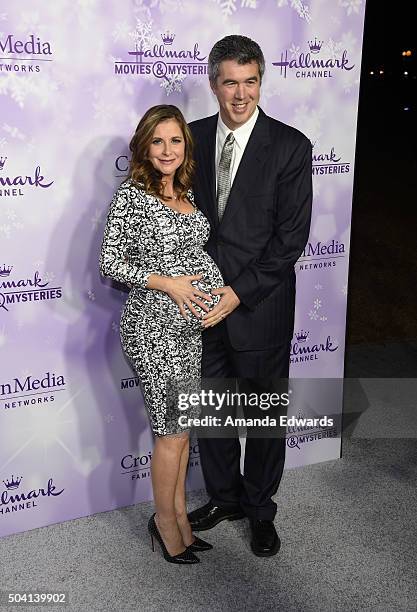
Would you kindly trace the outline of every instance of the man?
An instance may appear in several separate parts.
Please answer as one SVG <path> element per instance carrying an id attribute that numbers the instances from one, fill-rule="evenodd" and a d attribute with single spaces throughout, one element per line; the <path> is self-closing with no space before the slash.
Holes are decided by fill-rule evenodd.
<path id="1" fill-rule="evenodd" d="M 266 65 L 259 44 L 244 36 L 230 35 L 216 43 L 210 53 L 208 63 L 210 86 L 218 101 L 219 114 L 189 124 L 195 140 L 196 173 L 195 188 L 196 202 L 211 223 L 211 233 L 206 248 L 221 270 L 226 286 L 214 291 L 222 296 L 219 304 L 204 317 L 202 376 L 210 379 L 237 378 L 247 391 L 260 389 L 254 381 L 288 377 L 290 345 L 293 332 L 295 299 L 295 263 L 303 251 L 309 235 L 312 196 L 311 145 L 308 139 L 297 130 L 267 116 L 258 106 L 261 82 Z M 249 517 L 252 535 L 251 548 L 257 556 L 272 556 L 279 550 L 280 542 L 273 523 L 277 507 L 271 498 L 276 492 L 283 472 L 285 453 L 285 437 L 247 437 L 245 449 L 244 474 L 240 474 L 240 442 L 236 431 L 235 436 L 220 438 L 199 437 L 200 458 L 210 500 L 205 506 L 190 513 L 189 520 L 194 531 L 210 529 L 221 521 Z"/>

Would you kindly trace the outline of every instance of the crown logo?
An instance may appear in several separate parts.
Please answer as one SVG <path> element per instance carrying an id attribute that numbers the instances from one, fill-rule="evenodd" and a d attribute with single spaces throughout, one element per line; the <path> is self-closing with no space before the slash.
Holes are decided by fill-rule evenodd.
<path id="1" fill-rule="evenodd" d="M 161 37 L 165 45 L 172 45 L 173 42 L 175 38 L 175 34 L 170 33 L 168 30 L 163 34 L 161 34 Z"/>
<path id="2" fill-rule="evenodd" d="M 12 269 L 12 266 L 6 267 L 3 263 L 3 267 L 1 268 L 0 266 L 0 277 L 5 277 L 9 276 Z"/>
<path id="3" fill-rule="evenodd" d="M 5 163 L 7 159 L 7 157 L 0 157 L 0 170 L 3 170 Z"/>
<path id="4" fill-rule="evenodd" d="M 4 483 L 7 489 L 10 490 L 17 489 L 19 486 L 22 479 L 22 477 L 20 477 L 14 478 L 13 474 L 10 480 L 3 480 Z"/>
<path id="5" fill-rule="evenodd" d="M 309 332 L 308 331 L 300 330 L 301 331 L 295 334 L 298 342 L 301 343 L 303 343 L 307 341 L 309 334 Z"/>
<path id="6" fill-rule="evenodd" d="M 315 36 L 314 41 L 308 41 L 309 46 L 310 50 L 313 54 L 315 54 L 319 53 L 323 44 L 323 41 L 318 41 L 316 37 Z"/>

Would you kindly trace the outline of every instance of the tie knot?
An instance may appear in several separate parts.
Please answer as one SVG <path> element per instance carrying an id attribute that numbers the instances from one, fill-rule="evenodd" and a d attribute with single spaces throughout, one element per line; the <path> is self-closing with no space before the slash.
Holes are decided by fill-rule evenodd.
<path id="1" fill-rule="evenodd" d="M 233 133 L 234 132 L 229 132 L 229 133 L 226 138 L 225 142 L 225 146 L 226 144 L 230 145 L 234 143 L 235 139 Z"/>

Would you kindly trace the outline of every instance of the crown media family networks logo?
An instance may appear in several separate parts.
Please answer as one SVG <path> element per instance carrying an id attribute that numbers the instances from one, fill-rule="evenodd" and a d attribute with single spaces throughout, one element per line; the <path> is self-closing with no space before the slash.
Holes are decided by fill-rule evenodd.
<path id="1" fill-rule="evenodd" d="M 62 298 L 62 286 L 49 286 L 51 281 L 46 278 L 42 278 L 37 269 L 31 276 L 17 277 L 12 274 L 13 267 L 3 264 L 0 268 L 0 310 L 8 312 L 10 307 L 19 304 L 27 304 L 42 301 Z"/>
<path id="2" fill-rule="evenodd" d="M 31 34 L 25 38 L 19 37 L 13 34 L 0 34 L 0 72 L 9 73 L 32 74 L 41 72 L 41 67 L 47 62 L 53 62 L 51 44 L 35 34 Z"/>
<path id="3" fill-rule="evenodd" d="M 21 486 L 23 477 L 11 475 L 2 480 L 4 487 L 0 497 L 0 516 L 5 516 L 17 512 L 37 508 L 40 500 L 47 498 L 49 499 L 58 497 L 64 492 L 65 488 L 58 490 L 53 482 L 53 478 L 49 478 L 46 486 L 28 490 Z"/>
<path id="4" fill-rule="evenodd" d="M 55 181 L 48 181 L 42 173 L 41 166 L 37 165 L 34 170 L 30 175 L 26 174 L 7 174 L 7 163 L 8 157 L 0 156 L 0 197 L 20 197 L 25 195 L 25 188 L 39 188 L 48 189 Z"/>
<path id="5" fill-rule="evenodd" d="M 348 51 L 345 49 L 338 54 L 334 50 L 330 53 L 326 54 L 323 48 L 323 41 L 319 40 L 315 37 L 314 40 L 308 40 L 304 51 L 294 45 L 281 53 L 280 61 L 272 62 L 273 66 L 279 67 L 281 76 L 287 78 L 290 74 L 294 74 L 296 78 L 332 78 L 337 71 L 351 71 L 356 65 L 351 63 L 348 57 Z"/>
<path id="6" fill-rule="evenodd" d="M 124 476 L 128 476 L 131 481 L 147 479 L 151 478 L 151 471 L 152 451 L 149 451 L 141 455 L 129 453 L 123 456 L 120 462 L 120 465 L 122 470 L 121 474 Z M 196 468 L 200 466 L 200 458 L 198 442 L 191 439 L 189 449 L 189 462 L 188 467 L 191 469 Z"/>
<path id="7" fill-rule="evenodd" d="M 198 76 L 207 74 L 207 56 L 202 54 L 197 41 L 191 48 L 185 48 L 178 40 L 175 34 L 167 29 L 158 36 L 153 35 L 151 24 L 145 24 L 138 21 L 135 31 L 131 35 L 135 47 L 127 52 L 130 58 L 125 60 L 118 59 L 114 61 L 114 73 L 118 75 L 127 75 L 150 76 L 171 81 L 191 75 Z"/>
<path id="8" fill-rule="evenodd" d="M 54 402 L 56 399 L 56 393 L 61 392 L 66 390 L 66 381 L 64 375 L 53 372 L 47 371 L 41 377 L 30 374 L 20 377 L 16 377 L 9 381 L 0 383 L 0 407 L 6 410 L 17 409 L 15 408 L 26 407 Z"/>

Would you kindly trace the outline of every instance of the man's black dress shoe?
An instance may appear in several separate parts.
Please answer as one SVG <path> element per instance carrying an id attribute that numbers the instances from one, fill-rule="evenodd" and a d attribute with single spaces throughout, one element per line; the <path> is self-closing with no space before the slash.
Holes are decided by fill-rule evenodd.
<path id="1" fill-rule="evenodd" d="M 260 520 L 251 518 L 250 523 L 252 535 L 251 544 L 251 549 L 256 556 L 262 557 L 273 556 L 280 550 L 281 543 L 276 531 L 273 521 L 267 520 Z"/>
<path id="2" fill-rule="evenodd" d="M 214 505 L 211 501 L 202 507 L 195 510 L 188 514 L 188 519 L 193 531 L 200 531 L 209 530 L 219 523 L 224 520 L 236 520 L 244 518 L 244 514 L 239 506 L 232 506 L 222 507 Z"/>

